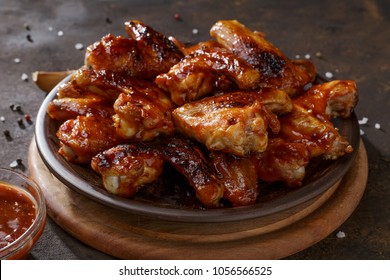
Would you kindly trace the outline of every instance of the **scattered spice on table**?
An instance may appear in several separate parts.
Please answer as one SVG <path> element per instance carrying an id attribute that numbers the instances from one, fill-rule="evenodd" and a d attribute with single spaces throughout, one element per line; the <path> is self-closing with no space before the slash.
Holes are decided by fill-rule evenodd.
<path id="1" fill-rule="evenodd" d="M 26 121 L 30 123 L 31 121 L 31 115 L 29 114 L 25 114 L 24 117 Z"/>
<path id="2" fill-rule="evenodd" d="M 26 38 L 30 43 L 33 43 L 34 42 L 30 34 L 28 34 L 27 33 Z"/>
<path id="3" fill-rule="evenodd" d="M 20 125 L 18 126 L 23 126 L 23 119 L 22 118 L 18 118 L 17 121 L 17 123 Z"/>

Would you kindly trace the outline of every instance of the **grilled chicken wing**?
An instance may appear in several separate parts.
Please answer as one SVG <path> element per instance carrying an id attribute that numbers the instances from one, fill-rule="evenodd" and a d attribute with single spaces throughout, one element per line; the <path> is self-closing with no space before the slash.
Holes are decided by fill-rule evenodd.
<path id="1" fill-rule="evenodd" d="M 313 86 L 306 92 L 300 96 L 296 98 L 294 102 L 307 110 L 311 111 L 312 114 L 318 118 L 327 120 L 336 117 L 349 118 L 358 101 L 356 82 L 349 80 L 335 80 L 333 81 Z"/>
<path id="2" fill-rule="evenodd" d="M 55 119 L 53 120 L 63 121 L 76 118 L 78 116 L 97 115 L 106 118 L 112 117 L 115 113 L 112 106 L 105 101 L 100 98 L 61 98 L 59 99 L 55 99 L 50 102 L 47 109 L 47 112 L 50 118 Z"/>
<path id="3" fill-rule="evenodd" d="M 206 157 L 193 141 L 182 137 L 166 137 L 161 140 L 156 147 L 162 154 L 165 160 L 169 162 L 173 167 L 186 177 L 189 183 L 195 190 L 197 199 L 202 202 L 203 205 L 209 208 L 220 207 L 220 200 L 223 196 L 224 192 L 224 188 L 223 186 L 216 177 L 215 174 Z"/>
<path id="4" fill-rule="evenodd" d="M 347 153 L 349 153 L 353 150 L 349 143 L 338 131 L 330 121 L 326 120 L 321 120 L 312 115 L 312 113 L 301 106 L 297 104 L 294 104 L 294 109 L 288 114 L 280 116 L 279 119 L 281 126 L 279 137 L 295 143 L 304 143 L 309 151 L 310 153 L 310 158 L 321 156 L 326 159 L 335 159 Z"/>
<path id="5" fill-rule="evenodd" d="M 93 156 L 94 156 L 98 153 L 121 143 L 122 141 L 116 133 L 115 128 L 111 119 L 102 117 L 97 115 L 88 115 L 84 116 L 79 116 L 75 119 L 71 119 L 64 122 L 60 127 L 57 133 L 57 136 L 60 142 L 60 146 L 59 153 L 70 162 L 84 164 L 89 163 Z"/>
<path id="6" fill-rule="evenodd" d="M 210 35 L 218 41 L 221 45 L 249 63 L 260 72 L 260 82 L 259 86 L 264 87 L 275 87 L 284 90 L 291 96 L 301 92 L 305 85 L 314 81 L 315 77 L 315 66 L 307 60 L 304 64 L 300 62 L 296 63 L 292 63 L 279 49 L 265 39 L 263 34 L 257 32 L 253 32 L 242 24 L 235 20 L 222 20 L 213 25 L 210 31 Z"/>
<path id="7" fill-rule="evenodd" d="M 104 35 L 101 40 L 89 46 L 86 51 L 85 60 L 85 65 L 94 70 L 107 70 L 115 72 L 124 72 L 131 76 L 139 76 L 147 73 L 145 64 L 138 49 L 136 41 L 132 39 L 121 36 L 115 36 L 111 34 Z"/>
<path id="8" fill-rule="evenodd" d="M 137 145 L 124 144 L 111 148 L 100 153 L 93 157 L 91 162 L 91 166 L 93 170 L 102 175 L 103 185 L 108 192 L 123 197 L 132 197 L 144 186 L 155 181 L 159 177 L 162 172 L 164 162 L 161 156 L 154 150 L 137 143 Z"/>
<path id="9" fill-rule="evenodd" d="M 351 81 L 339 81 L 337 80 L 311 87 L 308 91 L 293 100 L 294 106 L 292 112 L 280 118 L 281 128 L 281 137 L 291 140 L 295 142 L 305 143 L 310 153 L 310 157 L 322 156 L 327 159 L 334 159 L 347 153 L 351 153 L 353 149 L 345 138 L 341 135 L 331 122 L 330 119 L 338 116 L 345 117 L 349 117 L 356 104 L 358 99 L 355 82 Z"/>
<path id="10" fill-rule="evenodd" d="M 104 100 L 108 103 L 113 104 L 121 92 L 132 84 L 138 82 L 138 81 L 122 73 L 118 73 L 110 71 L 90 69 L 86 67 L 80 67 L 72 76 L 69 82 L 65 83 L 59 88 L 57 96 L 58 99 L 65 98 L 99 98 Z"/>
<path id="11" fill-rule="evenodd" d="M 114 105 L 114 109 L 116 113 L 113 118 L 117 132 L 124 139 L 141 141 L 150 140 L 161 134 L 165 134 L 168 135 L 173 133 L 174 129 L 171 112 L 174 107 L 174 105 L 167 95 L 155 85 L 145 81 L 143 87 L 136 87 L 132 89 L 127 89 L 125 93 L 120 94 Z"/>
<path id="12" fill-rule="evenodd" d="M 224 153 L 218 152 L 212 152 L 210 156 L 210 160 L 216 171 L 218 178 L 225 189 L 223 197 L 230 202 L 233 207 L 240 206 L 251 205 L 255 203 L 258 196 L 258 180 L 256 166 L 250 158 L 238 157 Z"/>
<path id="13" fill-rule="evenodd" d="M 183 60 L 172 67 L 169 72 L 158 76 L 155 81 L 158 86 L 171 93 L 171 99 L 179 106 L 187 102 L 196 100 L 211 94 L 215 90 L 220 91 L 228 88 L 232 82 L 240 89 L 251 89 L 256 88 L 260 77 L 258 72 L 251 66 L 233 54 L 221 48 L 207 48 L 200 49 L 187 55 Z"/>
<path id="14" fill-rule="evenodd" d="M 306 173 L 305 171 L 310 159 L 309 151 L 304 143 L 299 143 L 289 142 L 281 138 L 273 138 L 270 139 L 266 150 L 261 153 L 254 154 L 252 158 L 256 164 L 256 169 L 259 179 L 265 182 L 271 183 L 278 182 L 282 182 L 287 186 L 291 187 L 300 186 Z"/>
<path id="15" fill-rule="evenodd" d="M 292 107 L 291 101 L 286 94 L 278 90 L 269 90 L 277 93 L 274 96 L 267 91 L 263 96 L 261 92 L 242 92 L 228 93 L 223 95 L 204 98 L 200 100 L 186 104 L 178 108 L 173 111 L 173 117 L 176 129 L 181 133 L 206 145 L 207 149 L 226 152 L 239 156 L 243 156 L 247 155 L 251 152 L 261 152 L 266 149 L 268 140 L 268 126 L 275 134 L 280 130 L 279 122 L 276 116 L 271 110 L 273 106 L 276 111 L 289 111 Z M 271 101 L 266 98 L 271 96 Z M 275 97 L 281 96 L 280 100 Z M 279 104 L 275 101 L 278 100 Z"/>
<path id="16" fill-rule="evenodd" d="M 125 29 L 130 38 L 136 40 L 138 49 L 141 53 L 143 59 L 147 64 L 149 71 L 154 72 L 153 76 L 163 73 L 168 72 L 171 67 L 177 63 L 183 58 L 183 54 L 176 44 L 163 34 L 159 32 L 139 21 L 135 20 L 125 22 Z"/>
<path id="17" fill-rule="evenodd" d="M 130 21 L 125 24 L 126 31 L 133 38 L 126 38 L 122 36 L 115 36 L 111 34 L 105 35 L 100 41 L 93 44 L 87 48 L 85 59 L 85 65 L 95 70 L 102 70 L 125 73 L 130 76 L 136 77 L 140 77 L 148 79 L 153 79 L 158 75 L 166 72 L 184 56 L 177 47 L 167 38 L 162 34 L 143 24 L 137 21 Z"/>

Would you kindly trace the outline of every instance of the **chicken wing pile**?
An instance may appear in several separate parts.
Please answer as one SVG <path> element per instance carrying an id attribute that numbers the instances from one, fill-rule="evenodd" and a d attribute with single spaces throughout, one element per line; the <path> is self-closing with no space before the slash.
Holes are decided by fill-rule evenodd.
<path id="1" fill-rule="evenodd" d="M 57 96 L 49 105 L 47 112 L 50 117 L 59 122 L 58 137 L 60 146 L 59 153 L 68 161 L 78 164 L 89 164 L 102 178 L 104 188 L 110 193 L 125 197 L 133 197 L 141 189 L 156 181 L 164 171 L 166 163 L 180 172 L 195 192 L 196 198 L 207 208 L 244 206 L 256 203 L 259 196 L 259 189 L 281 183 L 288 187 L 301 187 L 309 162 L 316 157 L 331 161 L 350 152 L 354 149 L 334 126 L 330 119 L 337 117 L 348 118 L 356 105 L 358 98 L 355 82 L 350 80 L 336 80 L 316 84 L 316 68 L 310 60 L 290 60 L 260 32 L 252 31 L 236 20 L 220 20 L 211 27 L 209 41 L 187 46 L 174 38 L 168 37 L 139 21 L 132 20 L 125 23 L 126 37 L 109 34 L 87 48 L 84 65 L 73 74 L 70 80 L 59 88 Z"/>

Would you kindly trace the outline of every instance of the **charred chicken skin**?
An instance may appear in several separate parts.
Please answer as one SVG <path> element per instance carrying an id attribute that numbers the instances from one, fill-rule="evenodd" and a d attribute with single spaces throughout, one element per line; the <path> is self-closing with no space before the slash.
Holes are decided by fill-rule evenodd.
<path id="1" fill-rule="evenodd" d="M 210 35 L 217 40 L 218 43 L 250 64 L 260 73 L 260 87 L 275 87 L 285 91 L 291 96 L 296 95 L 302 91 L 305 85 L 314 81 L 316 75 L 316 71 L 314 65 L 310 61 L 294 63 L 290 60 L 277 48 L 272 44 L 266 40 L 263 34 L 258 32 L 253 32 L 242 24 L 235 20 L 218 21 L 210 30 Z"/>
<path id="2" fill-rule="evenodd" d="M 202 202 L 204 206 L 211 208 L 215 208 L 220 206 L 220 199 L 223 197 L 224 189 L 220 182 L 217 179 L 206 157 L 193 141 L 182 137 L 165 137 L 158 142 L 156 147 L 161 153 L 164 159 L 174 166 L 173 167 L 186 177 L 189 183 L 195 190 L 197 198 Z"/>
<path id="3" fill-rule="evenodd" d="M 95 70 L 106 70 L 116 72 L 122 72 L 130 76 L 151 79 L 162 73 L 166 72 L 175 64 L 179 62 L 183 55 L 173 42 L 170 41 L 167 37 L 138 21 L 130 21 L 125 23 L 126 30 L 130 38 L 109 34 L 103 37 L 100 41 L 95 43 L 87 48 L 85 59 L 85 65 Z"/>
<path id="4" fill-rule="evenodd" d="M 164 164 L 169 164 L 185 177 L 188 183 L 194 190 L 197 198 L 207 208 L 221 207 L 227 201 L 233 207 L 255 204 L 258 200 L 260 184 L 280 182 L 289 187 L 300 186 L 312 158 L 335 159 L 353 151 L 346 138 L 341 135 L 330 120 L 335 117 L 349 118 L 358 100 L 356 85 L 353 81 L 339 80 L 315 84 L 316 68 L 310 60 L 290 60 L 260 32 L 252 31 L 236 20 L 217 21 L 210 30 L 211 39 L 188 47 L 176 39 L 170 38 L 139 21 L 133 20 L 125 23 L 126 36 L 116 36 L 109 34 L 87 48 L 84 66 L 74 73 L 70 81 L 59 88 L 57 98 L 50 103 L 46 113 L 53 119 L 60 122 L 57 134 L 60 146 L 59 153 L 68 161 L 78 164 L 91 164 L 92 169 L 102 176 L 103 185 L 108 192 L 125 197 L 133 197 L 142 188 L 156 181 L 162 175 Z"/>
<path id="5" fill-rule="evenodd" d="M 125 30 L 129 37 L 137 42 L 138 49 L 140 52 L 144 63 L 147 63 L 146 67 L 153 77 L 159 74 L 168 72 L 171 67 L 177 63 L 183 58 L 183 54 L 177 46 L 166 36 L 141 22 L 136 20 L 134 20 L 125 22 Z"/>

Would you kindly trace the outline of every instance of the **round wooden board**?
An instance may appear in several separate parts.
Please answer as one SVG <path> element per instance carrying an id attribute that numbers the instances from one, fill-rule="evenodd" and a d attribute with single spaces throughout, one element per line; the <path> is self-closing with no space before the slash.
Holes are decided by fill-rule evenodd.
<path id="1" fill-rule="evenodd" d="M 69 233 L 81 241 L 103 252 L 122 259 L 278 259 L 291 255 L 307 248 L 328 236 L 350 216 L 358 204 L 364 192 L 368 174 L 367 154 L 364 146 L 361 141 L 356 160 L 350 171 L 346 174 L 344 178 L 320 196 L 294 208 L 279 213 L 256 219 L 226 223 L 190 223 L 166 221 L 137 215 L 110 208 L 101 204 L 97 203 L 67 187 L 53 176 L 40 158 L 34 138 L 30 146 L 28 163 L 31 176 L 41 187 L 45 196 L 49 216 L 60 226 Z"/>

